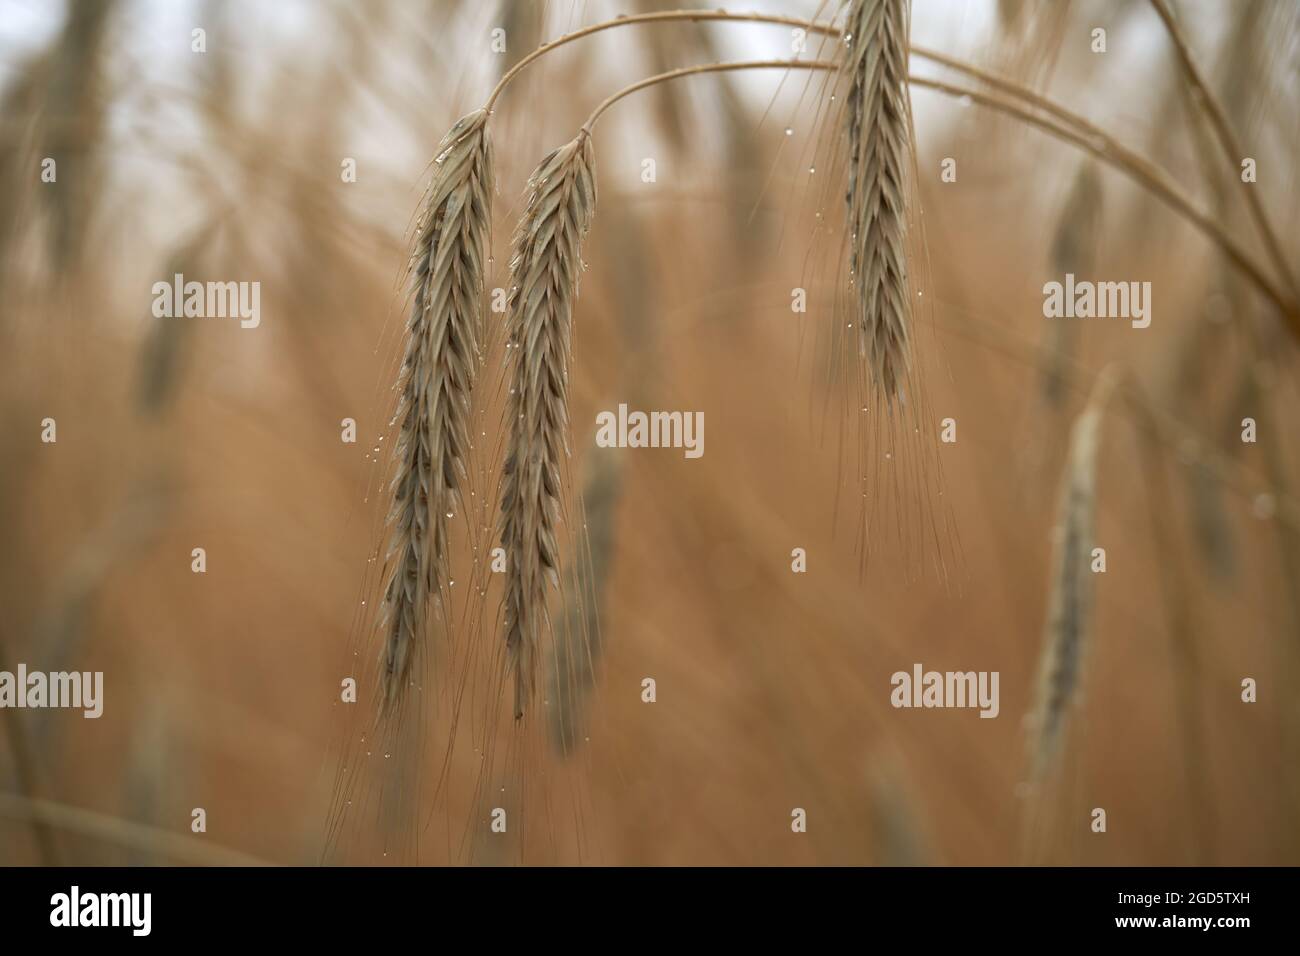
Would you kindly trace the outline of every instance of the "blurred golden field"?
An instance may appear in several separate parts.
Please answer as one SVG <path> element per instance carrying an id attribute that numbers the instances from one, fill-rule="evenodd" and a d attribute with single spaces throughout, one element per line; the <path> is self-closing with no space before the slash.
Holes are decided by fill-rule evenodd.
<path id="1" fill-rule="evenodd" d="M 919 243 L 914 361 L 924 394 L 902 457 L 862 464 L 854 436 L 883 414 L 827 373 L 844 314 L 842 184 L 816 75 L 771 71 L 688 77 L 624 99 L 593 134 L 600 190 L 574 317 L 571 424 L 572 538 L 590 541 L 583 584 L 553 597 L 555 620 L 574 602 L 599 628 L 591 687 L 547 685 L 555 649 L 541 656 L 538 705 L 514 722 L 500 636 L 500 595 L 482 561 L 493 540 L 504 400 L 502 335 L 493 329 L 477 418 L 473 500 L 456 520 L 451 626 L 433 634 L 401 729 L 372 733 L 376 612 L 411 230 L 439 140 L 520 57 L 544 39 L 621 14 L 710 5 L 639 0 L 285 0 L 0 0 L 0 669 L 103 671 L 104 716 L 90 721 L 74 710 L 0 710 L 0 864 L 214 863 L 747 864 L 1300 864 L 1300 555 L 1295 328 L 1202 234 L 1112 166 L 978 103 L 914 88 Z M 1288 0 L 1174 3 L 1191 50 L 1259 174 L 1246 186 L 1224 165 L 1157 16 L 1144 0 L 914 1 L 911 40 L 1051 97 L 1156 164 L 1284 290 L 1240 194 L 1256 189 L 1291 267 L 1299 260 L 1300 8 Z M 609 94 L 648 75 L 695 63 L 789 57 L 790 30 L 769 24 L 665 23 L 612 29 L 544 55 L 505 91 L 492 119 L 497 181 L 487 291 L 509 285 L 510 244 L 528 175 Z M 1154 412 L 1116 400 L 1106 413 L 1096 479 L 1097 543 L 1105 547 L 1060 765 L 1040 785 L 1026 786 L 1028 735 L 1052 587 L 1052 539 L 1071 426 L 1104 368 L 1120 368 Z M 1152 284 L 1152 324 L 1043 318 L 1043 284 L 1068 272 Z M 596 413 L 619 406 L 704 412 L 707 452 L 594 448 Z M 1000 714 L 890 707 L 891 674 L 926 669 L 1000 672 Z M 197 280 L 260 282 L 261 324 L 152 315 L 150 287 L 178 273 Z M 745 8 L 830 21 L 837 3 L 757 0 Z M 861 479 L 898 483 L 864 533 Z M 339 700 L 347 676 L 361 681 L 357 704 Z M 957 442 L 938 441 L 943 418 L 956 420 Z M 913 74 L 952 77 L 914 56 Z M 1089 48 L 1095 27 L 1108 31 L 1104 56 Z M 1089 829 L 1093 808 L 1106 809 L 1106 833 Z"/>

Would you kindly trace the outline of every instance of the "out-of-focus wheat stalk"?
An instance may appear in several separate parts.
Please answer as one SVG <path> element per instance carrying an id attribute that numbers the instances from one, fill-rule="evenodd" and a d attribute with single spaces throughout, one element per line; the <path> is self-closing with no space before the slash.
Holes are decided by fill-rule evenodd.
<path id="1" fill-rule="evenodd" d="M 141 350 L 136 390 L 136 408 L 143 417 L 154 418 L 167 412 L 176 396 L 183 357 L 182 350 L 185 338 L 191 333 L 193 323 L 176 318 L 153 319 Z M 202 257 L 220 226 L 221 216 L 213 216 L 190 237 L 181 243 L 168 258 L 163 275 L 169 278 L 177 274 L 192 276 L 201 270 Z"/>
<path id="2" fill-rule="evenodd" d="M 385 632 L 382 667 L 384 709 L 391 708 L 405 689 L 413 651 L 426 634 L 430 600 L 442 607 L 447 576 L 447 518 L 458 502 L 469 447 L 470 395 L 477 367 L 485 257 L 490 220 L 492 157 L 486 130 L 487 113 L 481 109 L 459 120 L 442 140 L 418 229 L 411 264 L 413 291 L 405 355 L 398 381 L 400 430 L 396 444 L 392 507 L 387 522 L 391 533 L 382 625 Z"/>
<path id="3" fill-rule="evenodd" d="M 900 395 L 907 369 L 911 303 L 908 287 L 907 240 L 907 176 L 911 138 L 908 93 L 908 38 L 910 7 L 908 0 L 852 0 L 846 24 L 841 69 L 847 74 L 850 87 L 845 109 L 848 158 L 847 204 L 849 229 L 851 279 L 858 291 L 859 356 L 866 359 L 873 382 L 889 402 Z"/>
<path id="4" fill-rule="evenodd" d="M 60 187 L 50 193 L 54 225 L 52 237 L 55 263 L 60 266 L 75 265 L 85 242 L 87 217 L 95 202 L 97 173 L 95 161 L 106 114 L 100 67 L 107 29 L 117 0 L 70 4 L 62 34 L 53 52 L 48 89 L 45 154 L 56 160 Z"/>
<path id="5" fill-rule="evenodd" d="M 1221 148 L 1226 164 L 1225 175 L 1238 176 L 1241 159 L 1248 155 L 1238 141 L 1222 105 L 1210 87 L 1192 55 L 1185 37 L 1166 0 L 1148 0 L 1163 23 L 1173 45 L 1186 80 L 1194 91 L 1196 104 L 1200 107 Z M 1242 183 L 1245 203 L 1261 237 L 1270 260 L 1290 294 L 1289 308 L 1293 313 L 1300 308 L 1297 298 L 1300 294 L 1300 290 L 1285 253 L 1254 186 Z"/>
<path id="6" fill-rule="evenodd" d="M 1082 277 L 1088 277 L 1095 267 L 1099 245 L 1102 196 L 1100 176 L 1095 161 L 1086 160 L 1079 167 L 1068 197 L 1059 215 L 1050 253 L 1053 273 L 1059 278 L 1070 272 Z M 1060 406 L 1067 394 L 1063 364 L 1072 356 L 1075 328 L 1067 321 L 1058 321 L 1047 324 L 1048 343 L 1042 381 L 1044 395 L 1051 405 Z"/>
<path id="7" fill-rule="evenodd" d="M 578 546 L 578 566 L 572 575 L 573 589 L 557 630 L 550 671 L 550 727 L 553 742 L 558 752 L 567 756 L 579 745 L 584 717 L 584 703 L 595 682 L 596 669 L 603 650 L 600 623 L 600 613 L 610 569 L 614 540 L 614 526 L 622 482 L 622 457 L 607 450 L 593 448 L 588 451 L 588 468 L 582 496 L 584 527 Z"/>
<path id="8" fill-rule="evenodd" d="M 1172 514 L 1173 490 L 1166 464 L 1167 451 L 1156 442 L 1142 442 L 1139 446 L 1143 462 L 1146 494 L 1170 640 L 1172 670 L 1188 800 L 1195 815 L 1195 823 L 1187 841 L 1194 854 L 1194 862 L 1203 866 L 1211 862 L 1213 851 L 1214 810 L 1207 776 L 1201 709 L 1201 671 L 1198 628 L 1197 590 L 1189 581 Z M 1135 407 L 1143 411 L 1150 406 L 1145 402 L 1134 402 Z"/>
<path id="9" fill-rule="evenodd" d="M 597 193 L 590 131 L 583 129 L 576 138 L 550 154 L 540 163 L 529 180 L 527 205 L 514 239 L 508 311 L 512 369 L 506 463 L 503 474 L 501 534 L 507 561 L 505 612 L 506 649 L 515 675 L 515 717 L 521 717 L 534 683 L 534 654 L 546 619 L 547 579 L 558 585 L 558 535 L 562 473 L 567 455 L 568 373 L 573 305 L 582 268 L 581 246 L 594 214 Z"/>
<path id="10" fill-rule="evenodd" d="M 1097 466 L 1102 424 L 1106 407 L 1116 385 L 1117 375 L 1110 369 L 1098 379 L 1086 407 L 1072 427 L 1063 486 L 1058 509 L 1048 613 L 1035 702 L 1029 723 L 1034 734 L 1031 762 L 1031 780 L 1042 779 L 1058 749 L 1068 715 L 1080 689 L 1083 657 L 1093 605 L 1093 589 L 1090 556 L 1094 546 Z"/>

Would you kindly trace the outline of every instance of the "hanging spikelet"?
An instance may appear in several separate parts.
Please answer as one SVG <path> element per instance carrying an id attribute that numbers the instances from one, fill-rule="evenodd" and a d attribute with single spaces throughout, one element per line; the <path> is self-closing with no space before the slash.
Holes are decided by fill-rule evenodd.
<path id="1" fill-rule="evenodd" d="M 546 619 L 547 579 L 558 585 L 558 553 L 557 542 L 563 462 L 567 455 L 568 379 L 572 314 L 581 268 L 580 248 L 593 216 L 596 199 L 593 150 L 589 132 L 584 130 L 571 142 L 548 155 L 529 178 L 527 205 L 514 239 L 509 302 L 509 339 L 512 367 L 508 441 L 502 495 L 502 540 L 506 555 L 505 643 L 515 675 L 515 716 L 521 717 L 534 682 L 534 655 Z"/>
<path id="2" fill-rule="evenodd" d="M 1051 587 L 1036 701 L 1030 723 L 1034 736 L 1031 764 L 1031 779 L 1041 779 L 1058 750 L 1067 717 L 1079 691 L 1083 658 L 1093 605 L 1093 577 L 1091 555 L 1095 539 L 1096 479 L 1100 436 L 1106 405 L 1115 386 L 1114 376 L 1107 372 L 1097 383 L 1088 404 L 1072 427 L 1055 534 Z"/>
<path id="3" fill-rule="evenodd" d="M 911 139 L 907 75 L 910 8 L 908 0 L 851 0 L 840 66 L 850 85 L 845 109 L 848 156 L 847 206 L 851 275 L 858 294 L 858 352 L 867 363 L 872 381 L 888 402 L 901 395 L 907 369 L 911 303 L 908 288 L 906 188 Z"/>
<path id="4" fill-rule="evenodd" d="M 384 709 L 391 708 L 406 687 L 412 654 L 427 631 L 430 602 L 442 603 L 442 590 L 447 578 L 447 521 L 459 501 L 470 442 L 470 396 L 476 366 L 488 230 L 492 172 L 491 150 L 486 131 L 487 112 L 480 110 L 459 120 L 442 141 L 417 231 L 411 263 L 412 299 L 404 359 L 399 377 L 398 434 L 388 527 L 390 536 L 382 624 L 385 634 L 382 663 Z"/>

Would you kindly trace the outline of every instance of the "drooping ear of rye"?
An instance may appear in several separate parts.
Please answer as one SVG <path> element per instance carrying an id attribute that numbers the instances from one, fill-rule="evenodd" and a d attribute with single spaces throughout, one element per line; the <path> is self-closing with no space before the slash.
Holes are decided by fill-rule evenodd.
<path id="1" fill-rule="evenodd" d="M 387 520 L 389 538 L 382 624 L 385 641 L 382 653 L 383 708 L 387 712 L 401 697 L 408 680 L 412 652 L 427 633 L 431 601 L 441 605 L 447 577 L 447 517 L 459 502 L 470 438 L 470 396 L 477 364 L 492 183 L 491 147 L 486 132 L 487 113 L 481 109 L 460 119 L 442 140 L 418 225 L 409 267 L 412 296 L 404 357 L 398 381 L 397 436 L 391 508 Z"/>
<path id="2" fill-rule="evenodd" d="M 581 245 L 594 213 L 596 198 L 593 149 L 589 132 L 584 129 L 575 139 L 547 156 L 529 178 L 527 206 L 515 235 L 508 306 L 509 338 L 512 366 L 507 455 L 503 474 L 501 535 L 506 557 L 505 629 L 508 659 L 515 672 L 515 716 L 520 718 L 534 685 L 535 653 L 547 615 L 547 579 L 558 585 L 557 535 L 563 462 L 567 454 L 568 378 L 573 307 L 581 268 Z"/>
<path id="3" fill-rule="evenodd" d="M 872 381 L 888 403 L 901 394 L 907 368 L 911 304 L 908 288 L 906 188 L 911 145 L 910 112 L 907 84 L 910 0 L 851 0 L 841 52 L 841 74 L 848 77 L 849 90 L 845 106 L 848 186 L 846 194 L 852 280 L 857 289 L 859 356 L 867 361 Z"/>

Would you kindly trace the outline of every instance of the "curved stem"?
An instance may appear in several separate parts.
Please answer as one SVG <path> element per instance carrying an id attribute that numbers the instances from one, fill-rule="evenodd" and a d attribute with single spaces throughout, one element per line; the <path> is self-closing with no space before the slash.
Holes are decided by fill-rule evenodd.
<path id="1" fill-rule="evenodd" d="M 909 82 L 911 86 L 930 89 L 956 97 L 967 97 L 973 101 L 1008 114 L 1075 145 L 1128 175 L 1161 199 L 1220 247 L 1234 264 L 1280 309 L 1293 334 L 1300 338 L 1300 313 L 1250 259 L 1238 244 L 1208 215 L 1191 203 L 1161 169 L 1125 147 L 1084 120 L 1075 122 L 1086 134 L 1059 126 L 1013 103 L 994 95 L 926 78 L 911 76 Z"/>
<path id="2" fill-rule="evenodd" d="M 673 22 L 750 22 L 794 27 L 825 36 L 839 36 L 842 31 L 839 26 L 787 16 L 728 12 L 724 10 L 673 10 L 631 15 L 591 24 L 542 45 L 522 58 L 502 76 L 491 92 L 483 108 L 490 112 L 503 91 L 519 73 L 542 56 L 563 45 L 612 28 L 639 24 Z M 969 76 L 1012 95 L 1022 98 L 1068 122 L 1080 123 L 1080 118 L 1049 100 L 1024 87 L 934 50 L 913 45 L 909 48 L 911 54 Z"/>
<path id="3" fill-rule="evenodd" d="M 1215 221 L 1189 201 L 1161 169 L 1123 146 L 1095 126 L 1043 97 L 1030 93 L 1027 101 L 1073 124 L 1076 129 L 1062 127 L 998 96 L 923 77 L 910 76 L 910 86 L 931 89 L 955 97 L 965 97 L 1013 116 L 1084 150 L 1123 172 L 1156 195 L 1222 248 L 1232 262 L 1248 276 L 1280 309 L 1296 335 L 1300 337 L 1300 315 L 1288 303 L 1284 296 Z M 682 68 L 653 76 L 623 88 L 604 100 L 592 113 L 581 129 L 588 134 L 602 113 L 624 97 L 653 85 L 686 76 L 715 72 L 770 68 L 836 70 L 837 64 L 827 61 L 807 61 L 772 60 L 708 64 Z"/>
<path id="4" fill-rule="evenodd" d="M 935 51 L 913 46 L 910 53 L 967 75 L 1055 117 L 1070 128 L 1058 126 L 1006 100 L 939 81 L 910 76 L 911 85 L 973 100 L 1022 120 L 1079 147 L 1125 173 L 1151 191 L 1223 249 L 1231 261 L 1278 307 L 1291 333 L 1300 339 L 1300 306 L 1283 294 L 1219 225 L 1185 198 L 1164 170 L 1122 146 L 1095 125 L 1049 99 L 1015 83 Z M 835 25 L 776 15 L 733 13 L 723 10 L 676 10 L 634 15 L 593 24 L 563 36 L 532 51 L 502 76 L 483 107 L 489 111 L 509 82 L 531 63 L 559 46 L 613 27 L 642 23 L 722 21 L 766 23 L 800 28 L 821 35 L 838 36 L 842 30 Z M 620 98 L 654 83 L 697 73 L 768 67 L 834 69 L 827 61 L 757 61 L 686 68 L 649 78 L 622 90 L 597 108 L 583 128 L 589 130 L 597 116 Z M 1288 283 L 1292 281 L 1282 262 L 1280 250 L 1254 195 L 1248 192 L 1248 201 L 1264 234 L 1270 254 Z M 1231 150 L 1233 139 L 1216 104 L 1201 81 L 1197 87 L 1211 114 L 1226 150 Z M 1201 79 L 1174 24 L 1165 21 L 1195 86 Z M 1163 15 L 1168 12 L 1163 0 L 1150 0 Z"/>
<path id="5" fill-rule="evenodd" d="M 1182 68 L 1197 100 L 1204 110 L 1234 177 L 1245 155 L 1230 126 L 1222 106 L 1204 78 L 1192 57 L 1190 50 L 1166 0 L 1150 0 L 1170 36 Z M 1271 226 L 1255 189 L 1244 189 L 1248 208 L 1276 269 L 1287 285 L 1293 297 L 1300 296 L 1300 290 L 1290 269 L 1277 235 Z"/>
<path id="6" fill-rule="evenodd" d="M 1002 92 L 1017 97 L 1089 135 L 1105 135 L 1102 130 L 1083 117 L 1050 99 L 1020 84 L 933 50 L 912 46 L 910 50 L 911 54 L 966 75 Z"/>
<path id="7" fill-rule="evenodd" d="M 603 100 L 583 124 L 582 132 L 590 133 L 595 123 L 604 112 L 621 99 L 644 88 L 681 77 L 707 73 L 754 69 L 780 68 L 785 69 L 808 69 L 834 71 L 839 67 L 832 61 L 767 60 L 714 63 L 681 68 L 652 76 L 625 87 Z"/>
<path id="8" fill-rule="evenodd" d="M 673 10 L 624 16 L 590 25 L 543 44 L 522 58 L 502 76 L 490 94 L 483 108 L 490 113 L 496 100 L 514 77 L 531 63 L 560 46 L 610 28 L 643 23 L 724 21 L 764 23 L 789 26 L 828 36 L 837 36 L 842 31 L 834 25 L 812 22 L 796 17 L 750 13 L 734 13 L 723 10 Z"/>

